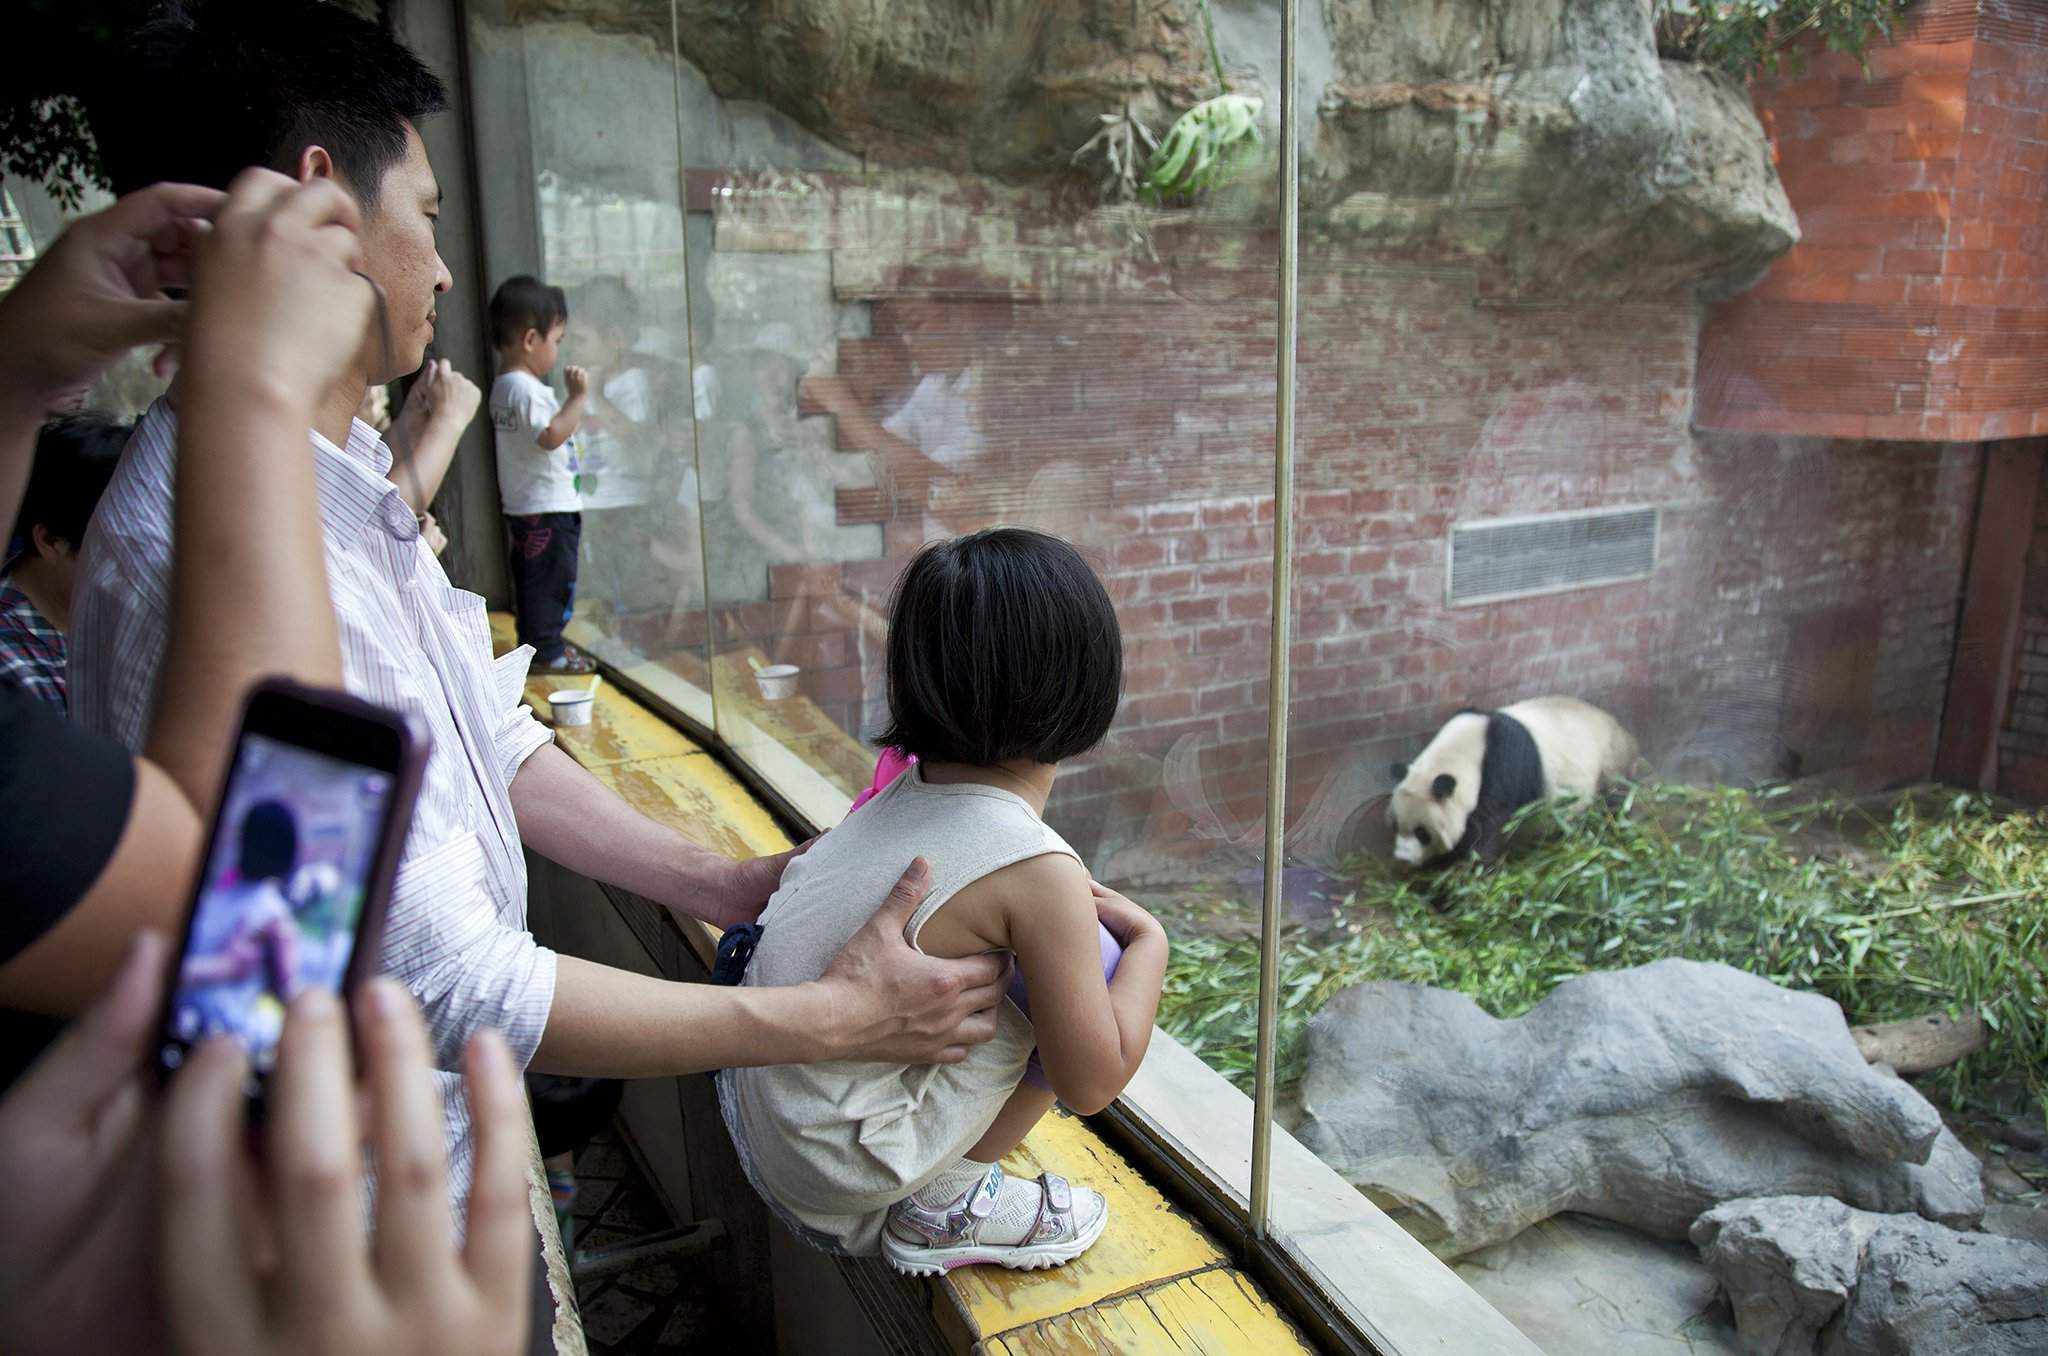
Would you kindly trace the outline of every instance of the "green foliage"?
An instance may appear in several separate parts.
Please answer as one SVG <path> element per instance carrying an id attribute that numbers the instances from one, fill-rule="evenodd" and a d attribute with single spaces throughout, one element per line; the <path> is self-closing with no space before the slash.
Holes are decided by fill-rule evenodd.
<path id="1" fill-rule="evenodd" d="M 0 45 L 0 175 L 41 181 L 67 209 L 78 206 L 81 185 L 109 186 L 89 126 L 86 103 L 108 74 L 111 58 L 123 35 L 148 14 L 151 0 L 12 0 L 7 9 L 7 37 Z"/>
<path id="2" fill-rule="evenodd" d="M 1567 817 L 1544 805 L 1524 814 L 1548 821 L 1554 834 L 1495 865 L 1457 867 L 1432 879 L 1396 875 L 1385 862 L 1354 862 L 1355 887 L 1337 927 L 1316 933 L 1293 928 L 1280 941 L 1281 1004 L 1277 1078 L 1283 1085 L 1302 1076 L 1306 1021 L 1333 994 L 1364 979 L 1401 980 L 1462 991 L 1498 1016 L 1518 1016 L 1570 976 L 1676 956 L 1730 964 L 1790 988 L 1819 991 L 1840 1003 L 1851 1023 L 1897 1020 L 1939 1009 L 1975 1008 L 1993 1030 L 1990 1047 L 1929 1078 L 1958 1110 L 1988 1103 L 1995 1090 L 2018 1086 L 2048 1104 L 2048 811 L 2001 813 L 1982 798 L 1958 794 L 1930 810 L 1908 798 L 1884 821 L 1837 801 L 1796 802 L 1784 792 L 1644 786 L 1618 804 Z M 1244 1088 L 1250 1085 L 1256 1046 L 1257 941 L 1176 930 L 1159 1024 Z M 1801 845 L 1824 841 L 1852 849 L 1822 852 Z"/>
<path id="3" fill-rule="evenodd" d="M 1743 81 L 1755 75 L 1775 76 L 1786 57 L 1795 71 L 1803 68 L 1802 53 L 1791 46 L 1808 35 L 1817 36 L 1828 50 L 1865 54 L 1867 48 L 1880 39 L 1890 40 L 1907 5 L 1907 0 L 1658 0 L 1655 21 L 1660 56 L 1711 63 Z"/>
<path id="4" fill-rule="evenodd" d="M 54 199 L 67 210 L 77 210 L 82 200 L 81 184 L 110 188 L 80 105 L 70 97 L 57 97 L 36 101 L 10 99 L 0 102 L 0 176 L 17 176 L 45 184 Z"/>
<path id="5" fill-rule="evenodd" d="M 1148 161 L 1142 187 L 1143 194 L 1149 201 L 1196 197 L 1231 182 L 1255 158 L 1261 139 L 1256 122 L 1264 103 L 1259 97 L 1226 93 L 1191 107 L 1175 122 Z"/>

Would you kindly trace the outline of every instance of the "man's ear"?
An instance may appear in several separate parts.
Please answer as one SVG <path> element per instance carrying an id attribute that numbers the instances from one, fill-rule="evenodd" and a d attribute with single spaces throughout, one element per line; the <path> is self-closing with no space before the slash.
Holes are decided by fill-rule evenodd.
<path id="1" fill-rule="evenodd" d="M 302 184 L 323 178 L 332 179 L 338 175 L 331 157 L 324 147 L 314 144 L 301 149 L 297 159 L 295 176 Z"/>
<path id="2" fill-rule="evenodd" d="M 36 556 L 45 559 L 60 559 L 72 555 L 73 547 L 65 539 L 54 534 L 45 525 L 38 523 L 31 530 L 31 543 Z"/>

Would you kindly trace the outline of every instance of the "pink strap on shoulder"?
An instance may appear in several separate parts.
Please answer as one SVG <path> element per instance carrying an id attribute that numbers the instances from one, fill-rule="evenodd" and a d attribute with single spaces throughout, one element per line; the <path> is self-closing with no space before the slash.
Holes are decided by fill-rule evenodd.
<path id="1" fill-rule="evenodd" d="M 859 794 L 847 813 L 853 813 L 888 785 L 898 776 L 919 761 L 915 755 L 907 755 L 892 747 L 884 747 L 881 752 L 871 786 Z"/>

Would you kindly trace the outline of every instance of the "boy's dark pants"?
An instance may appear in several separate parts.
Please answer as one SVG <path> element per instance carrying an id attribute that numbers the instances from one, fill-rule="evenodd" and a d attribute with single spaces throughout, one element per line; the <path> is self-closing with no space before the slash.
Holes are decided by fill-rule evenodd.
<path id="1" fill-rule="evenodd" d="M 581 513 L 561 512 L 505 517 L 511 538 L 510 562 L 518 642 L 534 646 L 537 663 L 550 663 L 564 652 L 562 633 L 573 609 L 581 530 Z"/>

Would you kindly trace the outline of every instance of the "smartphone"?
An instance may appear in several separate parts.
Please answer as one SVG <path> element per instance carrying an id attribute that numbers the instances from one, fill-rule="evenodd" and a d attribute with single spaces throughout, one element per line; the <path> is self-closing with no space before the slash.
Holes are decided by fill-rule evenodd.
<path id="1" fill-rule="evenodd" d="M 344 694 L 271 679 L 255 686 L 247 700 L 222 795 L 213 821 L 164 1009 L 155 1061 L 161 1077 L 170 1077 L 199 1042 L 226 1032 L 245 1046 L 251 1071 L 248 1092 L 258 1102 L 275 1061 L 287 1005 L 298 992 L 315 985 L 343 994 L 376 969 L 388 899 L 427 756 L 427 739 L 408 718 Z"/>

